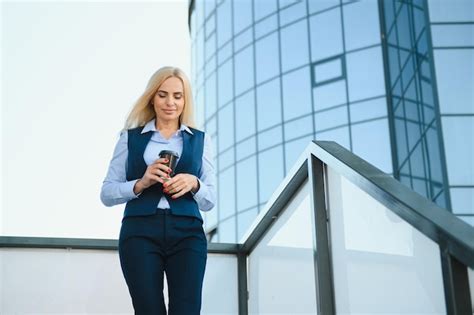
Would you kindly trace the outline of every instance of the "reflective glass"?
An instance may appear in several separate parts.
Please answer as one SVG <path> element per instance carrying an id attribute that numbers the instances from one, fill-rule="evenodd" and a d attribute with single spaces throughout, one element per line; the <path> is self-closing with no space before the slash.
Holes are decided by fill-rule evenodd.
<path id="1" fill-rule="evenodd" d="M 214 32 L 210 37 L 206 39 L 205 44 L 205 60 L 208 60 L 212 55 L 216 53 L 216 42 L 215 38 L 216 36 Z"/>
<path id="2" fill-rule="evenodd" d="M 237 34 L 244 29 L 249 26 L 252 22 L 252 0 L 240 0 L 238 1 L 233 1 L 234 21 L 234 34 Z"/>
<path id="3" fill-rule="evenodd" d="M 218 115 L 218 134 L 219 148 L 219 152 L 223 151 L 229 147 L 234 144 L 234 124 L 233 107 L 232 103 L 219 110 Z"/>
<path id="4" fill-rule="evenodd" d="M 216 4 L 216 1 L 214 0 L 206 0 L 202 2 L 204 2 L 205 14 L 205 18 L 207 18 L 212 12 L 215 8 Z"/>
<path id="5" fill-rule="evenodd" d="M 287 74 L 283 76 L 283 94 L 284 116 L 284 120 L 295 118 L 312 112 L 310 77 L 309 67 L 305 67 L 301 69 Z"/>
<path id="6" fill-rule="evenodd" d="M 205 77 L 209 77 L 210 74 L 215 71 L 217 65 L 216 64 L 216 55 L 214 55 L 206 62 L 205 69 Z"/>
<path id="7" fill-rule="evenodd" d="M 353 101 L 357 100 L 385 94 L 385 90 L 381 50 L 380 46 L 347 54 L 346 56 L 348 81 L 349 85 L 349 99 Z"/>
<path id="8" fill-rule="evenodd" d="M 341 105 L 346 103 L 347 101 L 345 80 L 342 80 L 323 85 L 313 88 L 313 95 L 315 111 L 321 110 L 327 108 L 337 105 Z"/>
<path id="9" fill-rule="evenodd" d="M 257 205 L 258 203 L 256 173 L 257 175 L 256 160 L 256 155 L 247 159 L 237 163 L 237 196 L 245 196 L 245 198 L 239 198 L 237 201 L 238 210 L 246 209 Z"/>
<path id="10" fill-rule="evenodd" d="M 264 17 L 265 17 L 274 12 L 277 10 L 277 1 L 273 0 L 260 0 L 258 1 L 254 1 L 254 8 L 255 20 L 257 21 Z"/>
<path id="11" fill-rule="evenodd" d="M 474 25 L 432 25 L 431 28 L 433 44 L 434 47 L 453 46 L 474 46 Z"/>
<path id="12" fill-rule="evenodd" d="M 209 18 L 206 22 L 205 26 L 205 30 L 206 38 L 210 38 L 209 37 L 213 31 L 214 32 L 216 28 L 216 18 L 215 14 L 214 14 L 209 17 Z"/>
<path id="13" fill-rule="evenodd" d="M 249 45 L 249 47 L 235 55 L 235 91 L 236 95 L 238 95 L 246 90 L 250 88 L 254 85 L 254 68 L 253 51 L 253 47 Z"/>
<path id="14" fill-rule="evenodd" d="M 251 28 L 234 37 L 234 50 L 237 51 L 249 44 L 253 41 L 253 31 Z"/>
<path id="15" fill-rule="evenodd" d="M 305 16 L 306 14 L 306 1 L 295 1 L 295 2 L 279 11 L 280 17 L 280 25 L 282 26 L 292 22 Z M 280 3 L 280 8 L 282 8 L 282 6 Z"/>
<path id="16" fill-rule="evenodd" d="M 258 156 L 259 166 L 259 171 L 258 175 L 259 181 L 259 197 L 260 203 L 265 202 L 269 199 L 271 195 L 281 182 L 284 176 L 283 153 L 283 148 L 281 145 L 260 153 Z"/>
<path id="17" fill-rule="evenodd" d="M 440 0 L 430 0 L 429 4 L 429 8 L 430 18 L 431 22 L 444 22 L 467 21 L 474 21 L 474 2 L 470 0 L 454 0 L 450 1 Z"/>
<path id="18" fill-rule="evenodd" d="M 196 41 L 195 39 L 196 43 L 197 49 L 196 47 L 197 53 L 196 60 L 197 64 L 196 66 L 198 70 L 198 71 L 202 69 L 204 65 L 204 35 L 202 31 L 201 32 L 197 34 Z"/>
<path id="19" fill-rule="evenodd" d="M 217 106 L 216 101 L 216 74 L 214 73 L 208 78 L 207 79 L 205 85 L 205 114 L 206 120 L 210 118 L 213 114 L 215 114 Z"/>
<path id="20" fill-rule="evenodd" d="M 198 126 L 203 126 L 204 122 L 204 93 L 203 89 L 196 89 L 197 93 L 196 94 L 194 103 L 195 105 L 196 122 Z"/>
<path id="21" fill-rule="evenodd" d="M 236 132 L 236 140 L 237 142 L 255 133 L 256 124 L 255 119 L 255 109 L 254 102 L 255 104 L 254 96 L 254 92 L 253 90 L 240 97 L 235 100 Z"/>
<path id="22" fill-rule="evenodd" d="M 220 65 L 229 58 L 232 54 L 232 42 L 228 42 L 228 43 L 219 49 L 217 53 L 218 55 L 218 64 Z"/>
<path id="23" fill-rule="evenodd" d="M 238 214 L 237 219 L 237 229 L 238 233 L 237 238 L 237 242 L 240 242 L 239 241 L 250 226 L 256 217 L 258 213 L 258 208 L 252 208 L 252 209 L 244 211 Z"/>
<path id="24" fill-rule="evenodd" d="M 284 125 L 285 137 L 285 141 L 291 140 L 299 137 L 305 135 L 314 133 L 313 132 L 313 123 L 311 114 L 306 116 L 289 122 L 286 122 Z"/>
<path id="25" fill-rule="evenodd" d="M 345 41 L 345 50 L 352 50 L 380 43 L 381 42 L 380 33 L 378 9 L 378 5 L 377 1 L 369 0 L 363 0 L 347 5 L 343 5 Z"/>
<path id="26" fill-rule="evenodd" d="M 350 110 L 351 122 L 356 122 L 374 118 L 383 117 L 387 116 L 387 108 L 386 97 L 381 97 L 383 98 L 379 98 L 363 102 L 350 104 Z"/>
<path id="27" fill-rule="evenodd" d="M 281 123 L 282 119 L 281 107 L 280 86 L 280 79 L 278 78 L 276 79 L 257 87 L 257 120 L 258 130 L 262 130 L 275 125 Z"/>
<path id="28" fill-rule="evenodd" d="M 320 84 L 326 81 L 333 79 L 341 78 L 343 75 L 342 64 L 342 60 L 339 58 L 322 63 L 319 63 L 314 66 L 315 83 Z"/>
<path id="29" fill-rule="evenodd" d="M 474 116 L 469 117 L 442 117 L 443 134 L 448 173 L 449 183 L 452 185 L 474 185 Z"/>
<path id="30" fill-rule="evenodd" d="M 329 166 L 327 173 L 329 204 L 332 253 L 332 261 L 335 292 L 345 292 L 345 294 L 335 294 L 336 308 L 340 314 L 444 314 L 446 310 L 439 246 L 403 220 L 367 193 L 339 174 Z"/>
<path id="31" fill-rule="evenodd" d="M 226 168 L 235 163 L 234 156 L 234 148 L 230 148 L 224 152 L 219 154 L 218 158 L 219 162 L 219 171 Z"/>
<path id="32" fill-rule="evenodd" d="M 354 153 L 383 171 L 390 174 L 393 171 L 392 166 L 390 141 L 387 118 L 373 121 L 364 123 L 355 124 L 351 126 L 353 151 Z"/>
<path id="33" fill-rule="evenodd" d="M 440 109 L 441 113 L 474 113 L 474 77 L 473 73 L 474 69 L 474 49 L 465 49 L 463 50 L 436 50 L 434 55 L 438 92 L 440 104 Z"/>
<path id="34" fill-rule="evenodd" d="M 235 214 L 235 186 L 234 167 L 231 167 L 226 170 L 222 172 L 218 175 L 218 181 L 219 209 L 218 209 L 220 220 L 224 219 L 230 216 Z"/>
<path id="35" fill-rule="evenodd" d="M 237 161 L 245 158 L 255 153 L 256 151 L 256 137 L 254 136 L 236 145 L 236 157 Z"/>
<path id="36" fill-rule="evenodd" d="M 401 8 L 398 14 L 397 21 L 396 25 L 398 34 L 398 45 L 403 48 L 410 50 L 413 40 L 411 36 L 411 30 L 410 26 L 411 26 L 409 19 L 408 5 L 404 4 Z"/>
<path id="37" fill-rule="evenodd" d="M 278 37 L 278 33 L 274 33 L 264 38 L 260 39 L 256 42 L 256 58 L 257 80 L 257 84 L 261 82 L 271 78 L 279 74 L 279 56 Z"/>
<path id="38" fill-rule="evenodd" d="M 408 154 L 408 144 L 406 136 L 405 121 L 404 119 L 395 118 L 395 130 L 396 134 L 395 136 L 397 148 L 397 154 L 399 162 L 400 163 L 405 160 Z"/>
<path id="39" fill-rule="evenodd" d="M 323 111 L 315 113 L 314 115 L 316 132 L 330 128 L 336 127 L 348 124 L 348 111 L 347 106 L 343 106 Z"/>
<path id="40" fill-rule="evenodd" d="M 308 185 L 306 181 L 302 187 L 274 222 L 269 230 L 248 257 L 248 271 L 251 276 L 248 277 L 249 296 L 248 303 L 249 314 L 317 314 L 315 279 L 314 253 L 312 246 L 312 215 L 309 197 Z"/>
<path id="41" fill-rule="evenodd" d="M 220 221 L 218 229 L 219 229 L 219 242 L 224 243 L 235 243 L 236 241 L 236 218 L 237 217 L 233 216 L 223 221 Z"/>
<path id="42" fill-rule="evenodd" d="M 229 102 L 233 97 L 233 86 L 232 63 L 233 59 L 231 59 L 225 63 L 218 68 L 218 75 L 219 79 L 218 82 L 219 86 L 218 90 L 219 96 L 219 107 L 221 107 Z"/>
<path id="43" fill-rule="evenodd" d="M 218 7 L 217 12 L 217 35 L 218 47 L 220 47 L 231 38 L 231 23 L 230 25 L 231 17 L 231 1 L 226 1 Z"/>
<path id="44" fill-rule="evenodd" d="M 277 29 L 278 25 L 277 15 L 275 14 L 255 24 L 255 36 L 257 39 Z"/>
<path id="45" fill-rule="evenodd" d="M 323 11 L 321 10 L 326 10 L 333 7 L 338 6 L 340 2 L 339 0 L 319 0 L 317 1 L 308 1 L 309 8 L 309 12 L 310 14 L 313 13 Z"/>
<path id="46" fill-rule="evenodd" d="M 263 132 L 259 132 L 258 137 L 258 143 L 259 151 L 263 150 L 272 146 L 282 143 L 282 128 L 281 126 L 277 126 L 275 127 L 270 129 Z"/>
<path id="47" fill-rule="evenodd" d="M 349 127 L 345 126 L 347 127 L 344 127 L 333 129 L 326 131 L 316 133 L 316 139 L 319 140 L 335 141 L 335 142 L 349 150 L 351 149 L 350 146 L 349 131 Z"/>
<path id="48" fill-rule="evenodd" d="M 297 160 L 303 153 L 306 148 L 310 143 L 313 139 L 313 135 L 310 135 L 297 140 L 294 140 L 290 142 L 286 142 L 285 145 L 285 156 L 286 172 L 290 172 L 288 171 L 293 167 Z"/>
<path id="49" fill-rule="evenodd" d="M 439 141 L 437 131 L 435 128 L 431 127 L 426 132 L 426 137 L 428 152 L 428 158 L 430 162 L 430 167 L 431 179 L 435 181 L 442 182 L 443 178 L 442 172 L 440 164 L 441 159 L 440 152 Z M 445 149 L 448 153 L 448 148 L 446 145 L 446 138 L 445 139 Z M 449 159 L 447 157 L 447 164 L 450 165 Z M 447 136 L 443 129 L 444 136 Z M 455 140 L 450 137 L 450 141 Z M 450 174 L 448 170 L 448 179 Z M 450 182 L 451 185 L 456 183 Z"/>
<path id="50" fill-rule="evenodd" d="M 457 213 L 470 214 L 474 215 L 474 187 L 464 187 L 462 188 L 451 188 L 450 191 L 451 201 L 453 213 Z"/>
<path id="51" fill-rule="evenodd" d="M 285 72 L 303 65 L 308 64 L 309 60 L 308 56 L 307 25 L 306 20 L 302 20 L 302 21 L 291 25 L 284 28 L 280 30 L 281 42 L 281 53 L 282 71 Z"/>

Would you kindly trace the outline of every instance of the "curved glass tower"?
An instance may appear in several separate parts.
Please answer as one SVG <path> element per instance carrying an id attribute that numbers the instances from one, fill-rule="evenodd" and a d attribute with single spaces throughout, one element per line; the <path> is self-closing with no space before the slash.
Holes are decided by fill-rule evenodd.
<path id="1" fill-rule="evenodd" d="M 213 233 L 213 241 L 237 242 L 310 141 L 314 139 L 335 141 L 447 209 L 451 207 L 434 67 L 428 8 L 426 1 L 403 1 L 279 0 L 200 1 L 190 1 L 190 30 L 192 38 L 192 79 L 195 93 L 198 125 L 213 136 L 218 183 L 218 209 L 206 214 L 206 228 Z"/>

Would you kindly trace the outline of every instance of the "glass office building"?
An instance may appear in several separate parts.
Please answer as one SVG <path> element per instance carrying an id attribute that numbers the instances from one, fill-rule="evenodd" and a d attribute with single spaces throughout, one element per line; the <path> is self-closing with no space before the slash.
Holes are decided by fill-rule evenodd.
<path id="1" fill-rule="evenodd" d="M 196 104 L 198 126 L 213 136 L 218 187 L 218 202 L 215 210 L 205 214 L 207 230 L 213 232 L 213 241 L 234 242 L 239 240 L 311 140 L 330 140 L 335 141 L 438 204 L 474 225 L 474 173 L 473 169 L 474 131 L 473 63 L 474 57 L 474 9 L 472 1 L 412 0 L 398 1 L 284 0 L 223 0 L 201 1 L 190 1 L 189 22 L 192 41 L 192 75 Z"/>

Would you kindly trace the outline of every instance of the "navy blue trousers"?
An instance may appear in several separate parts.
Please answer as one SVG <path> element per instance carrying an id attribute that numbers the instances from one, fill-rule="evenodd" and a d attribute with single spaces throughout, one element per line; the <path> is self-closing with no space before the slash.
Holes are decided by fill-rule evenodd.
<path id="1" fill-rule="evenodd" d="M 123 218 L 119 240 L 119 254 L 122 271 L 131 296 L 135 314 L 142 315 L 166 315 L 163 291 L 164 272 L 167 278 L 169 299 L 168 310 L 168 315 L 200 315 L 202 292 L 202 287 L 207 257 L 207 242 L 202 225 L 202 221 L 195 217 L 171 215 L 170 210 L 158 209 L 156 214 L 147 216 L 131 216 Z"/>

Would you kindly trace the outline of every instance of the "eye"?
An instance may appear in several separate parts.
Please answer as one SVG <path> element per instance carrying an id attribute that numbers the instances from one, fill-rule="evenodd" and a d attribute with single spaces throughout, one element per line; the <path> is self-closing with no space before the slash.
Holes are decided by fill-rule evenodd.
<path id="1" fill-rule="evenodd" d="M 158 96 L 161 98 L 165 98 L 166 96 L 166 95 L 162 93 L 158 93 Z"/>

